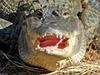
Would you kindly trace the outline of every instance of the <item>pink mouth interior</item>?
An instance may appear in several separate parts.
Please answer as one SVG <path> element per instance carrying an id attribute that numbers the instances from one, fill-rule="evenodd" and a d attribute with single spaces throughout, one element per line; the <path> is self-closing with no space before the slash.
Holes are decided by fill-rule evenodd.
<path id="1" fill-rule="evenodd" d="M 55 34 L 50 35 L 52 34 L 46 34 L 46 36 L 42 37 L 41 36 L 36 39 L 36 44 L 40 46 L 41 47 L 45 47 L 56 46 L 58 43 L 58 48 L 62 49 L 66 47 L 67 45 L 68 47 L 68 38 L 63 36 L 64 37 L 60 38 L 60 34 L 57 38 Z M 60 41 L 61 40 L 63 41 Z"/>

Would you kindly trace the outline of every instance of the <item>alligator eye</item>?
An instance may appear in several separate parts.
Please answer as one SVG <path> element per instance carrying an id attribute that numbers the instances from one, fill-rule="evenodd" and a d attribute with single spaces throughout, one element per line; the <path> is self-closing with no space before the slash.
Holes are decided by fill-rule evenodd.
<path id="1" fill-rule="evenodd" d="M 65 16 L 69 14 L 66 12 L 63 13 L 64 17 Z"/>
<path id="2" fill-rule="evenodd" d="M 69 17 L 69 12 L 65 11 L 63 13 L 63 17 L 65 18 Z"/>

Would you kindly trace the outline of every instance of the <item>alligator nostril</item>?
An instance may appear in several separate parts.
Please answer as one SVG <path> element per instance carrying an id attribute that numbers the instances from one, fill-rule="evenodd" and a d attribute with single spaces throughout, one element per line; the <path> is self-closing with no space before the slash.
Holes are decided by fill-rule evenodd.
<path id="1" fill-rule="evenodd" d="M 52 14 L 56 16 L 59 16 L 57 12 L 55 11 L 53 11 Z"/>

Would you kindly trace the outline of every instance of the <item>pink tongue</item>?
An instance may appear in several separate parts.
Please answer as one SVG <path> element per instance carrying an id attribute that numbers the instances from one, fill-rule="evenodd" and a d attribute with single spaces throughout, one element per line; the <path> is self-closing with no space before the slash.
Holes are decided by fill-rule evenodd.
<path id="1" fill-rule="evenodd" d="M 39 42 L 40 42 L 40 46 L 43 47 L 51 46 L 55 46 L 60 40 L 60 38 L 58 38 L 54 35 L 50 36 L 46 36 L 41 38 L 38 38 Z"/>
<path id="2" fill-rule="evenodd" d="M 60 41 L 58 40 L 47 40 L 41 43 L 40 44 L 41 47 L 54 46 Z"/>
<path id="3" fill-rule="evenodd" d="M 41 47 L 45 47 L 56 46 L 57 44 L 61 39 L 58 37 L 57 39 L 56 35 L 48 35 L 44 37 L 38 37 L 36 41 L 36 45 L 39 45 Z M 66 39 L 62 38 L 64 40 L 61 40 L 63 41 L 58 44 L 58 48 L 62 49 L 66 47 L 67 45 L 68 47 L 68 38 L 64 38 Z"/>

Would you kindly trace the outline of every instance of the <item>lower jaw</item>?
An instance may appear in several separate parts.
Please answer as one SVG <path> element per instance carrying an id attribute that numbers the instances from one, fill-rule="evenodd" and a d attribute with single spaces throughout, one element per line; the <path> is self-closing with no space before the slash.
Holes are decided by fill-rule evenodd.
<path id="1" fill-rule="evenodd" d="M 38 50 L 34 52 L 31 52 L 27 55 L 29 56 L 25 56 L 26 58 L 27 59 L 23 60 L 29 64 L 40 67 L 44 68 L 50 71 L 55 71 L 57 68 L 57 64 L 56 66 L 57 62 L 58 61 L 59 61 L 63 59 L 64 59 L 64 57 L 53 55 L 48 54 L 41 51 L 38 51 Z"/>

